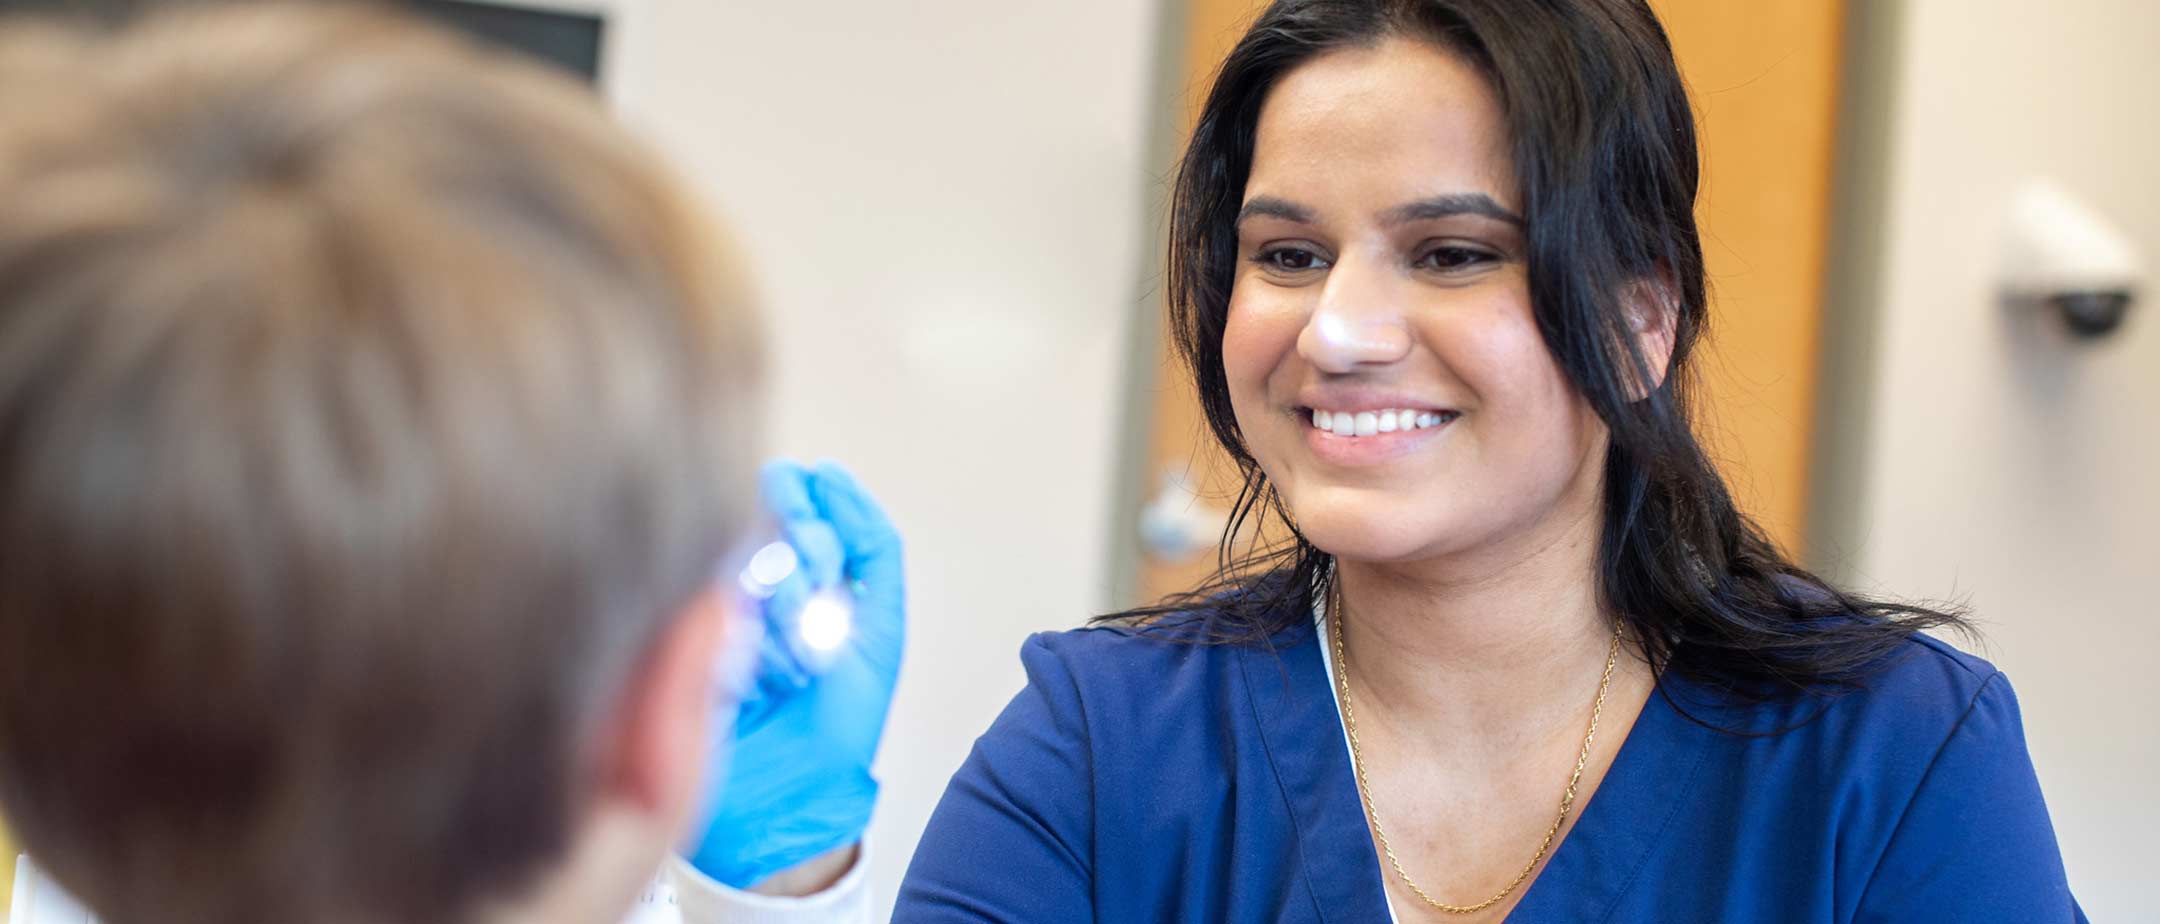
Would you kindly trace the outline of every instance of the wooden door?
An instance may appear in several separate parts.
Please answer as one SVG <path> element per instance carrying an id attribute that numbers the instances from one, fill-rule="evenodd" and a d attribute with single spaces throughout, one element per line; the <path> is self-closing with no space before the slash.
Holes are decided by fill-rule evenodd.
<path id="1" fill-rule="evenodd" d="M 1839 0 L 1652 0 L 1673 41 L 1697 116 L 1704 167 L 1697 207 L 1711 292 L 1711 338 L 1698 360 L 1708 398 L 1699 429 L 1744 511 L 1759 519 L 1779 546 L 1796 555 L 1803 541 L 1824 287 L 1844 2 Z"/>
<path id="2" fill-rule="evenodd" d="M 1779 545 L 1796 552 L 1803 534 L 1829 208 L 1843 0 L 1652 0 L 1673 41 L 1697 114 L 1705 169 L 1698 206 L 1711 291 L 1712 337 L 1698 357 L 1706 399 L 1699 429 L 1745 511 L 1759 518 Z M 1166 344 L 1158 348 L 1148 444 L 1143 459 L 1143 500 L 1161 498 L 1165 473 L 1182 475 L 1199 496 L 1198 506 L 1225 507 L 1235 487 L 1235 470 L 1210 441 L 1194 395 Z M 1169 96 L 1179 108 L 1180 135 L 1187 134 L 1213 71 L 1264 4 L 1246 0 L 1189 0 L 1181 84 Z M 1192 587 L 1212 571 L 1216 560 L 1211 548 L 1178 558 L 1145 554 L 1136 540 L 1120 547 L 1139 557 L 1136 583 L 1140 601 Z"/>
<path id="3" fill-rule="evenodd" d="M 17 858 L 16 848 L 11 844 L 4 823 L 0 823 L 0 912 L 11 906 L 13 883 Z M 0 919 L 4 919 L 4 914 L 0 914 Z"/>

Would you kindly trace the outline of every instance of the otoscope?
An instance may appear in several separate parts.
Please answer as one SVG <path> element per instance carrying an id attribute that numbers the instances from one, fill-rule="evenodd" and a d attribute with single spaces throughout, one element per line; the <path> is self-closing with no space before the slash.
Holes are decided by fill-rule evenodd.
<path id="1" fill-rule="evenodd" d="M 786 631 L 790 650 L 801 655 L 805 667 L 814 672 L 822 670 L 852 635 L 854 627 L 854 602 L 845 581 L 840 584 L 812 591 L 790 623 L 785 618 L 787 614 L 765 614 L 768 631 Z M 802 569 L 801 555 L 786 540 L 774 540 L 758 549 L 740 573 L 738 583 L 742 590 L 761 607 L 770 604 L 782 585 Z"/>

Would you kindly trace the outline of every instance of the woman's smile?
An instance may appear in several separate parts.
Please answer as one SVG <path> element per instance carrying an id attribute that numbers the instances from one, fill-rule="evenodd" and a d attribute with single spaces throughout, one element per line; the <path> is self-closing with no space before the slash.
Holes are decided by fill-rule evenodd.
<path id="1" fill-rule="evenodd" d="M 1311 389 L 1289 410 L 1292 420 L 1303 427 L 1306 448 L 1321 462 L 1342 466 L 1381 465 L 1437 447 L 1444 432 L 1463 415 L 1461 411 L 1447 405 L 1389 393 L 1357 390 Z"/>
<path id="2" fill-rule="evenodd" d="M 1305 433 L 1307 446 L 1317 461 L 1338 466 L 1372 466 L 1383 465 L 1438 446 L 1445 430 L 1455 418 L 1429 414 L 1422 418 L 1432 422 L 1416 425 L 1410 429 L 1368 433 L 1364 435 L 1348 435 L 1321 428 L 1309 418 Z M 1360 412 L 1356 417 L 1369 422 L 1375 415 L 1371 412 Z"/>

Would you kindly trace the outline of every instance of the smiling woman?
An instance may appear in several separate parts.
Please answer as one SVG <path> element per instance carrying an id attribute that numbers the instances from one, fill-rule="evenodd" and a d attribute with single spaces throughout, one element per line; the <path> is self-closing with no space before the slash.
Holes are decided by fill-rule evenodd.
<path id="1" fill-rule="evenodd" d="M 1222 64 L 1181 167 L 1171 216 L 1170 321 L 1214 435 L 1245 476 L 1240 518 L 1279 520 L 1291 541 L 1238 559 L 1194 593 L 1026 645 L 1030 681 L 955 777 L 904 884 L 897 920 L 1691 921 L 2083 920 L 2068 890 L 2007 681 L 1990 666 L 1919 634 L 1964 623 L 1957 613 L 1846 593 L 1791 563 L 1738 508 L 1692 432 L 1693 353 L 1709 320 L 1694 203 L 1699 177 L 1693 116 L 1663 28 L 1641 0 L 1281 0 L 1268 8 Z"/>
<path id="2" fill-rule="evenodd" d="M 1246 449 L 1307 539 L 1349 561 L 1429 560 L 1476 549 L 1484 559 L 1515 558 L 1592 522 L 1603 433 L 1542 341 L 1528 291 L 1527 244 L 1498 96 L 1474 66 L 1428 42 L 1392 39 L 1327 55 L 1284 75 L 1265 99 L 1254 128 L 1255 157 L 1234 227 L 1238 258 L 1220 337 L 1222 374 Z M 1378 412 L 1399 420 L 1399 409 L 1448 420 L 1446 425 L 1378 434 Z M 1403 486 L 1448 485 L 1424 502 L 1405 504 Z"/>

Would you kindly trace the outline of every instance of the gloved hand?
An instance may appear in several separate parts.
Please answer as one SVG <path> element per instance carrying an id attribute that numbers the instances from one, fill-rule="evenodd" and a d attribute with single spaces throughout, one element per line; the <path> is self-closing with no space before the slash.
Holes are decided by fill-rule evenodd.
<path id="1" fill-rule="evenodd" d="M 756 678 L 737 712 L 730 754 L 707 785 L 711 819 L 688 858 L 699 871 L 729 886 L 746 889 L 771 875 L 859 840 L 868 825 L 878 788 L 870 773 L 896 681 L 904 642 L 904 581 L 900 540 L 881 509 L 845 470 L 827 461 L 810 470 L 785 461 L 770 464 L 761 472 L 762 499 L 800 560 L 798 568 L 763 603 L 764 632 Z M 817 592 L 849 593 L 853 603 L 853 633 L 835 649 L 820 651 L 802 642 L 798 619 L 805 603 Z"/>

